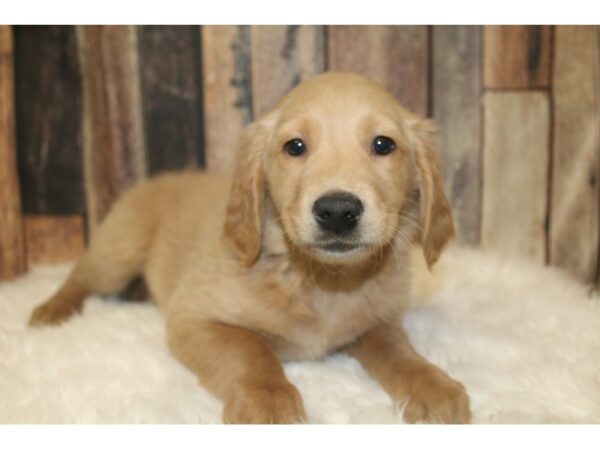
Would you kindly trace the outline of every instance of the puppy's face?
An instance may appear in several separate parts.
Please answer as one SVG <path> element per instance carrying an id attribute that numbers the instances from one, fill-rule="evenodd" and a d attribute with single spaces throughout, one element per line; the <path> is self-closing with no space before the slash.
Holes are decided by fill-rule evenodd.
<path id="1" fill-rule="evenodd" d="M 409 193 L 415 185 L 416 164 L 412 154 L 410 138 L 402 110 L 394 99 L 377 85 L 363 78 L 331 76 L 303 84 L 284 99 L 279 108 L 279 114 L 267 143 L 264 168 L 269 194 L 279 214 L 282 226 L 289 240 L 312 257 L 327 263 L 348 264 L 359 262 L 377 252 L 397 235 L 402 209 L 408 200 Z"/>
<path id="2" fill-rule="evenodd" d="M 265 189 L 276 211 L 277 219 L 290 243 L 313 258 L 328 264 L 349 265 L 364 261 L 395 239 L 410 240 L 415 232 L 422 243 L 427 261 L 432 264 L 453 232 L 452 218 L 443 190 L 433 143 L 433 132 L 428 122 L 420 119 L 403 109 L 396 100 L 379 85 L 365 78 L 350 74 L 328 73 L 304 82 L 290 92 L 274 110 L 248 127 L 241 140 L 224 230 L 231 249 L 246 266 L 252 265 L 261 252 L 263 204 Z"/>

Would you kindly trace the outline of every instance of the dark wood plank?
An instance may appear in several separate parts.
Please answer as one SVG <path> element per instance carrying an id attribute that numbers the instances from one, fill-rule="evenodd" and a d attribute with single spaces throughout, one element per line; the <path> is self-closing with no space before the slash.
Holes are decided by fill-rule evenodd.
<path id="1" fill-rule="evenodd" d="M 423 116 L 428 115 L 429 46 L 428 27 L 424 26 L 328 26 L 328 70 L 357 72 L 367 76 L 382 84 L 389 90 L 410 110 Z"/>
<path id="2" fill-rule="evenodd" d="M 201 103 L 200 31 L 198 26 L 141 26 L 137 28 L 146 150 L 149 174 L 153 174 L 167 170 L 174 170 L 195 167 L 203 163 L 201 138 L 202 134 Z"/>
<path id="3" fill-rule="evenodd" d="M 144 177 L 146 172 L 141 107 L 139 96 L 139 86 L 137 48 L 135 30 L 130 26 L 77 26 L 78 51 L 82 70 L 84 123 L 83 140 L 85 179 L 85 187 L 88 209 L 88 226 L 92 235 L 96 226 L 104 217 L 112 204 L 122 191 Z"/>
<path id="4" fill-rule="evenodd" d="M 484 41 L 484 75 L 486 88 L 499 89 L 540 88 L 548 88 L 550 80 L 551 32 L 552 26 L 503 26 L 491 25 L 485 26 Z"/>
<path id="5" fill-rule="evenodd" d="M 18 161 L 24 213 L 63 214 L 83 213 L 85 209 L 85 199 L 83 187 L 81 133 L 80 73 L 76 49 L 75 30 L 73 26 L 15 26 L 15 72 Z"/>
<path id="6" fill-rule="evenodd" d="M 553 72 L 554 136 L 551 215 L 550 226 L 550 263 L 566 269 L 585 282 L 593 282 L 596 276 L 599 240 L 600 210 L 599 180 L 600 148 L 599 128 L 600 120 L 600 57 L 598 28 L 590 26 L 557 26 L 555 30 L 555 51 Z"/>
<path id="7" fill-rule="evenodd" d="M 250 58 L 250 26 L 202 26 L 202 72 L 204 103 L 204 134 L 206 166 L 208 170 L 220 172 L 232 170 L 236 148 L 242 130 L 252 119 L 251 63 Z"/>
<path id="8" fill-rule="evenodd" d="M 83 254 L 85 248 L 84 237 L 84 224 L 83 217 L 79 215 L 65 216 L 26 215 L 24 219 L 28 265 L 41 264 L 52 264 L 76 260 Z"/>
<path id="9" fill-rule="evenodd" d="M 439 151 L 441 156 L 446 192 L 449 198 L 457 228 L 459 242 L 478 246 L 480 239 L 481 212 L 482 130 L 481 105 L 482 86 L 481 73 L 481 26 L 434 26 L 433 31 L 432 52 L 433 69 L 432 94 L 433 116 L 439 128 Z"/>
<path id="10" fill-rule="evenodd" d="M 485 97 L 485 111 L 482 225 L 481 241 L 484 248 L 490 248 L 501 254 L 530 258 L 543 264 L 546 258 L 546 239 L 545 226 L 547 209 L 550 120 L 549 95 L 544 92 L 486 92 Z"/>
<path id="11" fill-rule="evenodd" d="M 0 280 L 10 280 L 25 272 L 27 268 L 22 227 L 21 205 L 17 170 L 15 144 L 13 63 L 11 27 L 2 25 L 0 29 Z"/>
<path id="12" fill-rule="evenodd" d="M 301 81 L 323 72 L 325 66 L 324 27 L 320 26 L 252 26 L 251 40 L 252 44 L 251 60 L 252 66 L 253 113 L 257 116 L 269 111 L 284 94 Z"/>

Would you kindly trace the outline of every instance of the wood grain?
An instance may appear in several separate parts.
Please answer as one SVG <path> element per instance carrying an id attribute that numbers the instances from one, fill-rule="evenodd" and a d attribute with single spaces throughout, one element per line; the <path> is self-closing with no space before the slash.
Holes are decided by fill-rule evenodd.
<path id="1" fill-rule="evenodd" d="M 233 166 L 235 151 L 242 130 L 252 119 L 251 63 L 250 58 L 250 26 L 203 26 L 201 32 L 202 54 L 202 72 L 204 100 L 205 152 L 206 167 L 210 170 L 219 172 L 232 170 Z"/>
<path id="2" fill-rule="evenodd" d="M 75 260 L 81 256 L 85 248 L 84 239 L 84 222 L 81 215 L 63 216 L 26 215 L 24 219 L 28 265 L 41 264 L 52 264 Z"/>
<path id="3" fill-rule="evenodd" d="M 328 26 L 328 70 L 357 72 L 369 77 L 380 83 L 393 93 L 406 108 L 425 117 L 428 113 L 429 51 L 428 27 L 424 26 Z"/>
<path id="4" fill-rule="evenodd" d="M 325 67 L 324 36 L 324 27 L 320 26 L 252 26 L 251 33 L 251 53 L 253 104 L 253 110 L 255 117 L 270 110 L 282 96 L 298 83 L 323 71 Z"/>
<path id="5" fill-rule="evenodd" d="M 478 245 L 480 240 L 481 213 L 481 183 L 482 159 L 481 154 L 482 132 L 481 103 L 482 88 L 481 71 L 481 26 L 434 26 L 433 31 L 433 67 L 432 94 L 433 116 L 439 128 L 439 147 L 444 175 L 445 189 L 451 204 L 460 242 L 472 245 Z"/>
<path id="6" fill-rule="evenodd" d="M 484 27 L 484 75 L 486 88 L 499 89 L 540 88 L 548 88 L 550 83 L 551 39 L 552 26 L 504 26 L 490 25 Z"/>
<path id="7" fill-rule="evenodd" d="M 548 181 L 550 115 L 548 94 L 542 92 L 487 92 L 485 96 L 485 112 L 482 223 L 481 245 L 506 255 L 527 257 L 541 263 L 545 263 L 545 227 L 547 203 Z"/>
<path id="8" fill-rule="evenodd" d="M 86 210 L 83 184 L 81 130 L 81 79 L 76 47 L 75 28 L 71 26 L 15 26 L 15 78 L 16 100 L 16 126 L 18 149 L 18 161 L 24 214 L 67 214 L 82 213 Z"/>
<path id="9" fill-rule="evenodd" d="M 0 56 L 11 55 L 13 54 L 13 35 L 12 37 L 13 32 L 12 27 L 7 25 L 0 25 Z"/>
<path id="10" fill-rule="evenodd" d="M 27 268 L 25 254 L 24 240 L 22 226 L 19 181 L 17 173 L 14 121 L 14 95 L 12 47 L 11 26 L 0 26 L 0 280 L 10 280 L 25 272 Z"/>
<path id="11" fill-rule="evenodd" d="M 199 26 L 141 26 L 137 27 L 139 54 L 139 61 L 148 170 L 151 175 L 168 170 L 177 170 L 202 165 L 202 142 L 200 45 Z"/>
<path id="12" fill-rule="evenodd" d="M 555 58 L 553 70 L 554 136 L 550 236 L 550 263 L 566 269 L 583 281 L 592 282 L 596 276 L 599 232 L 599 186 L 600 142 L 599 135 L 600 113 L 599 37 L 597 27 L 577 26 L 557 26 L 555 33 Z"/>
<path id="13" fill-rule="evenodd" d="M 146 172 L 139 89 L 137 46 L 135 30 L 129 26 L 77 26 L 78 48 L 83 80 L 83 110 L 84 116 L 83 139 L 85 186 L 88 209 L 88 225 L 91 236 L 97 224 L 104 218 L 112 204 L 121 192 L 138 180 L 145 177 Z"/>

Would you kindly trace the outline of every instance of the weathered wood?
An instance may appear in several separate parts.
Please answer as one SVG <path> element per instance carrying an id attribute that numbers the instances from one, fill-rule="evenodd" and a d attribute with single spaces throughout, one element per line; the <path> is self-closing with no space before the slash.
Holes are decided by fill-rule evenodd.
<path id="1" fill-rule="evenodd" d="M 206 168 L 212 171 L 230 171 L 233 166 L 236 147 L 242 130 L 252 119 L 251 65 L 250 60 L 250 26 L 203 26 L 201 32 L 204 106 L 205 154 Z"/>
<path id="2" fill-rule="evenodd" d="M 83 213 L 85 209 L 85 199 L 83 185 L 81 138 L 81 107 L 80 74 L 75 41 L 75 28 L 71 26 L 15 26 L 15 78 L 16 100 L 16 126 L 18 149 L 18 161 L 24 214 L 64 214 Z"/>
<path id="3" fill-rule="evenodd" d="M 15 150 L 13 65 L 12 52 L 12 38 L 10 26 L 0 26 L 0 280 L 13 279 L 27 270 L 22 223 L 19 186 Z"/>
<path id="4" fill-rule="evenodd" d="M 139 58 L 146 150 L 149 173 L 154 174 L 162 171 L 182 169 L 202 165 L 202 138 L 200 68 L 200 43 L 199 26 L 139 26 L 137 30 L 138 36 Z"/>
<path id="5" fill-rule="evenodd" d="M 483 181 L 482 226 L 481 240 L 483 248 L 492 248 L 503 254 L 528 257 L 541 263 L 545 263 L 545 225 L 547 210 L 550 116 L 548 94 L 543 92 L 487 92 L 485 96 L 485 113 Z"/>
<path id="6" fill-rule="evenodd" d="M 28 265 L 41 264 L 51 264 L 74 260 L 80 257 L 85 249 L 84 238 L 84 222 L 81 215 L 66 216 L 26 215 L 24 219 Z"/>
<path id="7" fill-rule="evenodd" d="M 85 186 L 88 209 L 88 225 L 92 235 L 96 225 L 105 217 L 111 205 L 121 192 L 139 179 L 144 178 L 146 172 L 140 102 L 136 34 L 132 26 L 77 26 L 78 49 L 83 78 L 83 108 L 84 116 L 83 139 Z"/>
<path id="8" fill-rule="evenodd" d="M 485 26 L 484 39 L 484 75 L 486 88 L 499 89 L 540 88 L 548 88 L 550 82 L 551 26 L 491 26 Z"/>
<path id="9" fill-rule="evenodd" d="M 550 263 L 565 268 L 583 281 L 592 282 L 596 274 L 599 232 L 599 187 L 600 141 L 599 137 L 600 117 L 600 61 L 598 28 L 582 26 L 557 26 L 555 32 L 555 51 L 553 73 L 554 135 L 551 215 L 550 228 Z"/>
<path id="10" fill-rule="evenodd" d="M 323 72 L 325 63 L 324 40 L 324 28 L 320 26 L 252 26 L 251 39 L 252 48 L 251 53 L 253 105 L 253 111 L 255 116 L 261 115 L 271 109 L 284 94 L 301 81 Z"/>
<path id="11" fill-rule="evenodd" d="M 11 55 L 13 54 L 13 35 L 12 37 L 13 32 L 12 27 L 7 25 L 0 25 L 0 56 Z"/>
<path id="12" fill-rule="evenodd" d="M 434 26 L 433 31 L 433 70 L 432 93 L 433 116 L 439 128 L 439 147 L 444 175 L 445 189 L 451 203 L 459 241 L 472 245 L 478 245 L 480 240 L 481 208 L 481 148 L 482 138 L 481 101 L 482 89 L 480 64 L 481 60 L 481 26 Z"/>
<path id="13" fill-rule="evenodd" d="M 429 49 L 428 30 L 426 26 L 328 26 L 328 66 L 329 70 L 358 72 L 379 82 L 389 90 L 410 110 L 423 116 L 428 115 Z"/>

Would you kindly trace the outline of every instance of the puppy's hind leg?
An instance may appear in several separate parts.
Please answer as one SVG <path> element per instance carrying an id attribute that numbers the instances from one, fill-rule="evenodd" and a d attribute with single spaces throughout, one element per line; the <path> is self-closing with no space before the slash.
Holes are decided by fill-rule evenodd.
<path id="1" fill-rule="evenodd" d="M 94 293 L 106 295 L 115 294 L 125 288 L 129 282 L 141 273 L 153 236 L 154 227 L 152 214 L 148 211 L 143 190 L 139 191 L 135 189 L 128 193 L 116 205 L 98 229 L 90 244 L 89 248 L 78 262 L 69 276 L 58 292 L 32 312 L 29 322 L 30 326 L 57 325 L 69 319 L 73 314 L 81 312 L 86 297 Z"/>

